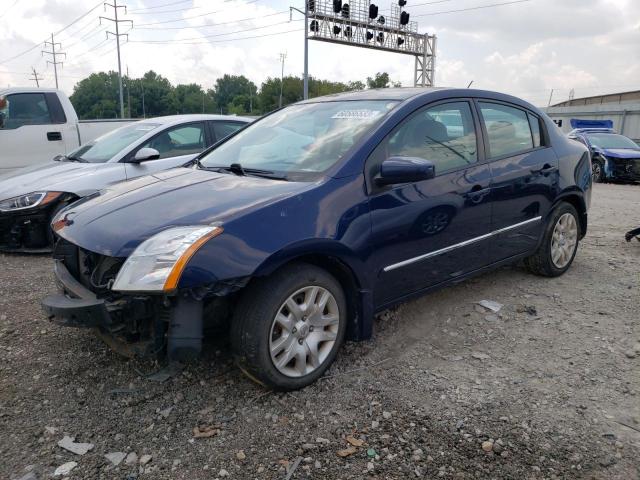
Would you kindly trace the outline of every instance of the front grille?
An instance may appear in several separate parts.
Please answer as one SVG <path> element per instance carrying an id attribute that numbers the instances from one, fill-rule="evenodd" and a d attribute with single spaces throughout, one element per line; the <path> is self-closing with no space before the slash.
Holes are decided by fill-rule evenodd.
<path id="1" fill-rule="evenodd" d="M 111 294 L 110 288 L 116 277 L 119 270 L 124 262 L 124 259 L 106 256 L 81 248 L 67 241 L 62 238 L 58 238 L 55 246 L 53 255 L 54 259 L 60 260 L 75 279 L 100 297 Z"/>

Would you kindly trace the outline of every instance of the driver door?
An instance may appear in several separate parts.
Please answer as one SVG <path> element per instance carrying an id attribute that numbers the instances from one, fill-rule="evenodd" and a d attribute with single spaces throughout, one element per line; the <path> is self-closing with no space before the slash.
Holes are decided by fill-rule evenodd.
<path id="1" fill-rule="evenodd" d="M 376 306 L 380 306 L 402 297 L 463 275 L 486 265 L 489 261 L 489 241 L 485 236 L 491 231 L 490 168 L 484 161 L 481 132 L 477 116 L 471 101 L 457 100 L 430 105 L 415 112 L 400 123 L 381 143 L 367 160 L 366 167 L 370 197 L 374 264 L 378 273 L 378 281 L 373 293 Z M 374 183 L 382 161 L 392 156 L 420 157 L 435 163 L 435 178 L 413 183 L 379 187 Z"/>

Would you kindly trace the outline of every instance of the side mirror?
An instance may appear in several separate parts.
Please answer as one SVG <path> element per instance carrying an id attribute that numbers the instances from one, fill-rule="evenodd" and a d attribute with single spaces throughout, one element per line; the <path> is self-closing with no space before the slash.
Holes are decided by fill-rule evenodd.
<path id="1" fill-rule="evenodd" d="M 425 159 L 414 157 L 391 157 L 382 162 L 379 176 L 376 177 L 375 182 L 379 185 L 386 185 L 415 182 L 430 179 L 435 177 L 435 165 L 430 161 Z"/>
<path id="2" fill-rule="evenodd" d="M 129 163 L 140 163 L 145 161 L 158 159 L 160 158 L 160 154 L 158 150 L 151 148 L 145 147 L 138 150 L 134 157 L 130 161 Z"/>

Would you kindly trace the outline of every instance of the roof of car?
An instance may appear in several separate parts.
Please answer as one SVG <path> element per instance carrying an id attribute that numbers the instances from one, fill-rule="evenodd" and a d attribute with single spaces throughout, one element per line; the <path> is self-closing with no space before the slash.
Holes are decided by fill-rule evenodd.
<path id="1" fill-rule="evenodd" d="M 231 115 L 196 114 L 182 114 L 180 115 L 176 115 L 157 117 L 151 117 L 143 119 L 135 119 L 134 121 L 153 123 L 164 125 L 170 125 L 193 121 L 214 120 L 222 120 L 248 123 L 253 121 L 253 119 L 246 117 Z"/>

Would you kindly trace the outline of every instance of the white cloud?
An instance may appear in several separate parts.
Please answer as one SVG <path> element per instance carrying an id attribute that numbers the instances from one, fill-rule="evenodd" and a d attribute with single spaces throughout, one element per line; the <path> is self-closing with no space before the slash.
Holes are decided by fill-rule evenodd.
<path id="1" fill-rule="evenodd" d="M 640 88 L 640 3 L 636 0 L 535 0 L 515 5 L 453 14 L 421 15 L 487 4 L 479 0 L 453 0 L 448 3 L 412 7 L 409 0 L 408 10 L 424 31 L 438 34 L 438 57 L 436 65 L 436 83 L 441 86 L 465 86 L 473 79 L 474 87 L 499 90 L 518 95 L 538 104 L 546 104 L 551 88 L 555 89 L 554 99 L 562 100 L 573 88 L 577 96 Z M 284 0 L 233 1 L 215 0 L 194 0 L 191 10 L 188 3 L 136 12 L 140 8 L 172 3 L 166 0 L 118 0 L 129 5 L 129 17 L 137 27 L 129 33 L 131 42 L 122 47 L 123 71 L 128 66 L 131 76 L 138 76 L 151 69 L 167 77 L 174 83 L 197 83 L 210 88 L 223 73 L 244 74 L 258 84 L 268 76 L 280 76 L 278 53 L 287 51 L 285 74 L 301 75 L 303 67 L 303 31 L 248 40 L 222 41 L 303 28 L 300 20 L 287 23 L 289 2 Z M 98 4 L 92 0 L 30 0 L 20 2 L 0 19 L 0 61 L 22 52 Z M 310 75 L 333 80 L 362 80 L 384 70 L 405 85 L 412 85 L 414 62 L 412 57 L 310 41 Z M 70 94 L 77 81 L 92 72 L 117 68 L 114 39 L 106 40 L 104 30 L 98 23 L 97 15 L 112 16 L 101 7 L 57 37 L 68 55 L 61 73 L 61 87 Z M 44 86 L 53 86 L 53 72 L 38 48 L 13 61 L 0 64 L 0 85 L 30 85 L 29 76 L 32 65 L 44 75 Z M 173 23 L 164 23 L 140 28 L 141 24 L 195 16 L 214 11 L 218 13 Z M 145 44 L 135 40 L 183 40 L 182 44 Z M 226 22 L 259 16 L 263 18 L 235 23 Z M 386 9 L 386 0 L 379 0 L 378 4 Z M 229 34 L 244 29 L 253 31 Z M 173 27 L 189 26 L 181 31 Z"/>

